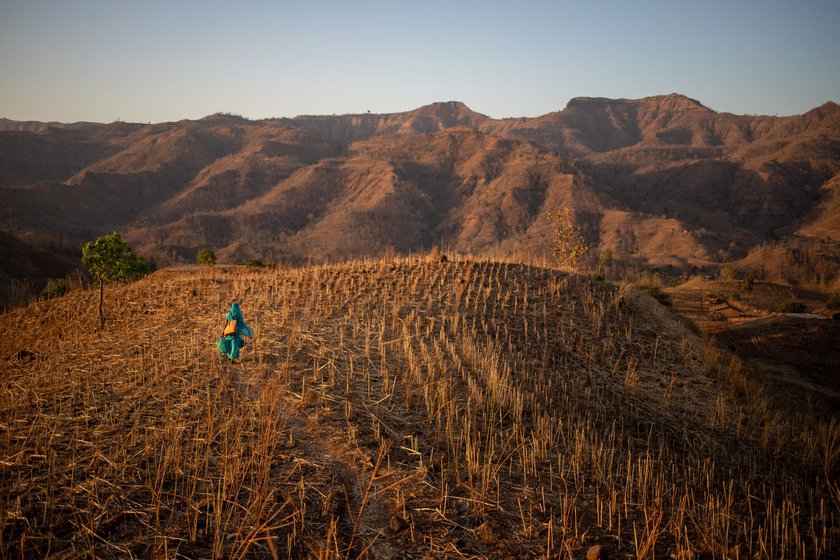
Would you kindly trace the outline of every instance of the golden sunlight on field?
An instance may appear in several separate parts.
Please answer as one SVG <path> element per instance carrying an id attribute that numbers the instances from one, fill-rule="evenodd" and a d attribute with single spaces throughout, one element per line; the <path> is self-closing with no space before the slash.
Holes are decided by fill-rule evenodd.
<path id="1" fill-rule="evenodd" d="M 436 262 L 404 258 L 291 269 L 221 268 L 161 271 L 141 281 L 106 291 L 106 329 L 97 331 L 97 291 L 77 291 L 4 314 L 0 351 L 0 545 L 3 557 L 282 558 L 582 558 L 593 544 L 609 548 L 612 558 L 829 558 L 838 553 L 840 425 L 777 411 L 737 364 L 644 293 L 551 269 L 493 261 Z M 235 365 L 221 358 L 215 346 L 225 312 L 236 299 L 255 333 Z"/>

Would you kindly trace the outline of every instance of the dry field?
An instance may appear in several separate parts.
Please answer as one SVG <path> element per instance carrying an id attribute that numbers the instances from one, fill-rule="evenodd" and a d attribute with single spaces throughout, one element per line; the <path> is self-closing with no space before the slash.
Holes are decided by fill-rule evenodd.
<path id="1" fill-rule="evenodd" d="M 758 382 L 745 377 L 739 362 L 697 336 L 645 294 L 550 269 L 491 261 L 439 262 L 400 260 L 274 270 L 206 268 L 189 271 L 161 271 L 139 282 L 106 290 L 107 328 L 97 332 L 97 291 L 77 291 L 4 314 L 0 350 L 0 552 L 6 558 L 581 558 L 594 543 L 609 546 L 613 558 L 836 558 L 840 551 L 838 468 L 840 461 L 840 424 L 774 410 Z M 227 308 L 235 298 L 256 333 L 236 365 L 225 363 L 214 348 Z"/>

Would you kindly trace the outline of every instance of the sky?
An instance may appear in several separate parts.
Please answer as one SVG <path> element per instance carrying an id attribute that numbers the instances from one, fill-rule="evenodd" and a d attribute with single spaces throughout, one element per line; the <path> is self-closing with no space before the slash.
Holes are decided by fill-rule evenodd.
<path id="1" fill-rule="evenodd" d="M 406 111 L 437 101 L 462 101 L 473 110 L 495 118 L 537 116 L 563 109 L 571 98 L 582 96 L 633 99 L 676 92 L 694 98 L 715 111 L 739 114 L 798 115 L 829 101 L 840 101 L 840 0 L 574 1 L 554 0 L 484 1 L 346 1 L 14 0 L 0 0 L 0 117 L 37 121 L 159 122 L 198 118 L 221 111 L 256 119 L 307 114 L 388 113 Z"/>

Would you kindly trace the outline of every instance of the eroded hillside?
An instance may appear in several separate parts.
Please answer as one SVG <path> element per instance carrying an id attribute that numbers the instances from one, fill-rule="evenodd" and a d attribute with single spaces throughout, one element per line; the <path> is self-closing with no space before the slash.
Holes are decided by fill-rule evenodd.
<path id="1" fill-rule="evenodd" d="M 492 261 L 434 262 L 399 260 L 272 270 L 208 268 L 166 271 L 106 293 L 107 328 L 97 332 L 96 291 L 79 291 L 6 314 L 0 344 L 0 516 L 3 556 L 319 558 L 581 557 L 594 543 L 611 547 L 614 558 L 830 558 L 838 552 L 838 425 L 776 412 L 739 367 L 652 300 L 631 290 L 554 270 Z M 237 364 L 222 361 L 214 345 L 232 300 L 238 301 L 255 333 Z"/>
<path id="2" fill-rule="evenodd" d="M 200 120 L 146 125 L 119 123 L 58 128 L 5 121 L 0 132 L 0 229 L 28 243 L 43 247 L 52 238 L 78 244 L 116 230 L 159 265 L 193 261 L 199 248 L 211 249 L 229 264 L 254 259 L 277 262 L 328 261 L 379 255 L 391 248 L 404 254 L 436 245 L 460 252 L 530 259 L 546 256 L 547 214 L 568 206 L 592 246 L 591 265 L 608 260 L 615 277 L 632 268 L 655 269 L 670 273 L 714 268 L 742 258 L 764 243 L 837 243 L 837 177 L 840 166 L 840 107 L 830 102 L 803 115 L 787 117 L 747 116 L 716 112 L 685 96 L 675 94 L 638 99 L 574 98 L 564 110 L 535 118 L 493 120 L 456 102 L 438 103 L 403 113 L 300 117 L 254 121 L 220 113 Z M 830 283 L 837 281 L 838 264 L 833 262 Z"/>

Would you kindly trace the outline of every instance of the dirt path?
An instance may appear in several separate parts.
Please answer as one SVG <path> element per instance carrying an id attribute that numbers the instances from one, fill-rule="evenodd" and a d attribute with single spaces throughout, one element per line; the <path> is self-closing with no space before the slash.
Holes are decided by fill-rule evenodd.
<path id="1" fill-rule="evenodd" d="M 350 444 L 348 434 L 310 414 L 306 411 L 301 398 L 293 393 L 287 392 L 283 407 L 288 414 L 285 427 L 295 451 L 293 460 L 318 472 L 316 484 L 311 487 L 322 490 L 319 497 L 324 514 L 336 518 L 339 548 L 352 547 L 357 556 L 367 547 L 375 558 L 389 559 L 399 557 L 398 551 L 381 537 L 388 531 L 391 516 L 386 505 L 381 499 L 371 496 L 379 486 L 373 478 L 380 474 L 375 468 L 376 459 Z M 258 375 L 258 369 L 246 360 L 233 364 L 227 364 L 239 393 L 250 401 L 257 401 L 263 397 L 265 378 Z"/>

